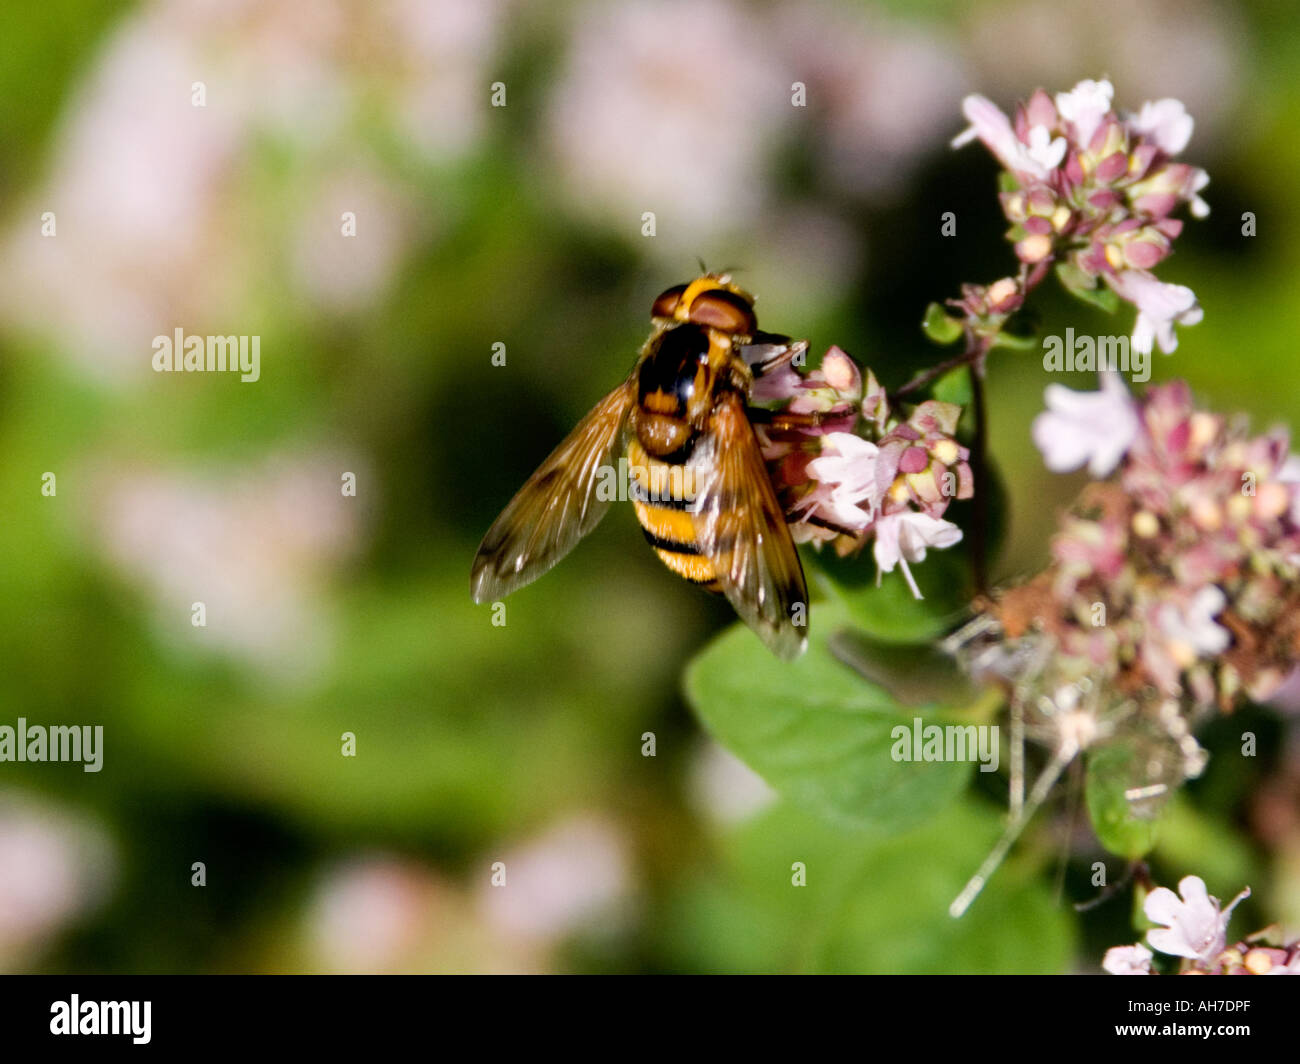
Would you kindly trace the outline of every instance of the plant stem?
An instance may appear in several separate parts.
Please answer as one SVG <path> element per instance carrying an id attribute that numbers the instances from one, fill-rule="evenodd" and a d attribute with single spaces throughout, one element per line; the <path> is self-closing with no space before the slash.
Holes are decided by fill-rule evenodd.
<path id="1" fill-rule="evenodd" d="M 963 310 L 966 324 L 967 348 L 962 354 L 949 359 L 921 372 L 889 395 L 891 401 L 902 398 L 923 388 L 950 370 L 976 362 L 986 356 L 1006 322 L 995 319 L 996 324 L 991 324 L 986 318 L 981 324 L 972 315 L 968 304 L 964 302 L 973 286 L 963 285 L 963 299 L 950 299 L 946 303 L 955 309 Z M 1032 266 L 1022 264 L 1018 278 L 1022 305 L 1029 295 L 1047 276 L 1055 262 L 1055 256 L 1050 256 Z M 976 333 L 980 338 L 979 343 L 975 339 Z M 979 323 L 978 330 L 972 327 Z"/>
<path id="2" fill-rule="evenodd" d="M 896 390 L 889 397 L 891 404 L 904 397 L 925 387 L 951 370 L 970 364 L 972 356 L 968 349 L 960 355 L 938 364 L 922 372 Z"/>
<path id="3" fill-rule="evenodd" d="M 979 894 L 1010 849 L 1027 823 L 1047 797 L 1061 773 L 1078 753 L 1078 747 L 1071 745 L 1065 745 L 1058 749 L 1050 762 L 1036 781 L 1026 805 L 1018 816 L 1011 819 L 997 843 L 976 872 L 949 907 L 949 913 L 954 918 L 960 918 Z"/>
<path id="4" fill-rule="evenodd" d="M 971 447 L 970 464 L 974 484 L 972 542 L 972 565 L 977 594 L 988 593 L 988 559 L 987 555 L 989 514 L 987 453 L 987 423 L 983 357 L 979 357 L 970 364 L 974 436 Z"/>

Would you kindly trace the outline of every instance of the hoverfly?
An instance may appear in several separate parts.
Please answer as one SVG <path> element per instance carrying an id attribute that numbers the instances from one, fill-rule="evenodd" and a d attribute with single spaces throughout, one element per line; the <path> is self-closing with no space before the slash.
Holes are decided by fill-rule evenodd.
<path id="1" fill-rule="evenodd" d="M 628 491 L 646 538 L 667 567 L 691 583 L 726 596 L 738 614 L 780 658 L 797 658 L 806 644 L 807 589 L 798 554 L 766 468 L 748 404 L 755 375 L 771 371 L 807 348 L 806 342 L 758 332 L 752 297 L 723 274 L 708 274 L 663 292 L 651 306 L 652 331 L 627 379 L 601 400 L 538 468 L 488 530 L 472 563 L 471 594 L 477 604 L 497 600 L 545 573 L 599 522 L 608 506 L 608 495 L 595 487 L 625 446 L 629 472 Z"/>

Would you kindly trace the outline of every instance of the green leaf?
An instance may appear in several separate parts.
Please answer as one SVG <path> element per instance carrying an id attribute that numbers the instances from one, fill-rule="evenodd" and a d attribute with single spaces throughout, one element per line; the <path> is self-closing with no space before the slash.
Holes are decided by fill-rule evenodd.
<path id="1" fill-rule="evenodd" d="M 964 331 L 962 322 L 948 314 L 942 305 L 936 302 L 928 304 L 921 328 L 932 341 L 942 345 L 951 344 L 961 337 Z"/>
<path id="2" fill-rule="evenodd" d="M 971 770 L 970 762 L 895 761 L 893 728 L 911 728 L 919 712 L 899 705 L 885 690 L 862 679 L 832 656 L 828 647 L 829 637 L 845 625 L 847 614 L 834 604 L 822 602 L 812 608 L 809 651 L 795 663 L 780 662 L 745 626 L 737 624 L 712 643 L 689 665 L 685 679 L 686 696 L 712 735 L 794 803 L 843 826 L 895 832 L 928 818 L 961 792 Z M 927 722 L 944 723 L 940 719 L 927 716 Z"/>
<path id="3" fill-rule="evenodd" d="M 898 644 L 922 644 L 932 642 L 954 627 L 967 610 L 974 592 L 968 559 L 960 546 L 944 551 L 930 550 L 924 562 L 909 566 L 923 598 L 915 598 L 901 571 L 882 574 L 877 585 L 876 566 L 869 545 L 855 557 L 840 558 L 827 548 L 816 555 L 814 563 L 824 576 L 819 586 L 842 603 L 851 622 L 876 640 Z"/>
<path id="4" fill-rule="evenodd" d="M 948 906 L 999 836 L 1001 816 L 994 807 L 974 801 L 952 804 L 924 825 L 892 837 L 839 830 L 784 804 L 743 825 L 724 841 L 723 868 L 684 884 L 670 904 L 671 967 L 692 971 L 927 974 L 934 973 L 1062 973 L 1071 963 L 1076 923 L 1067 906 L 1057 904 L 1033 861 L 1018 853 L 999 870 L 967 913 L 958 920 L 948 915 Z M 793 886 L 794 862 L 803 864 L 806 886 Z"/>
<path id="5" fill-rule="evenodd" d="M 1150 851 L 1156 843 L 1160 819 L 1136 815 L 1125 793 L 1138 777 L 1137 753 L 1133 746 L 1120 743 L 1113 743 L 1093 750 L 1087 755 L 1086 801 L 1092 823 L 1099 840 L 1111 852 L 1130 859 L 1140 858 Z"/>
<path id="6" fill-rule="evenodd" d="M 965 408 L 972 402 L 973 396 L 968 366 L 960 366 L 945 374 L 936 381 L 933 390 L 934 397 L 941 401 L 955 404 Z"/>
<path id="7" fill-rule="evenodd" d="M 856 627 L 837 630 L 830 638 L 830 646 L 834 656 L 867 681 L 889 691 L 897 702 L 911 707 L 962 706 L 962 720 L 969 723 L 991 723 L 1006 699 L 999 689 L 974 684 L 952 655 L 931 644 L 903 645 L 875 640 Z"/>
<path id="8" fill-rule="evenodd" d="M 1072 263 L 1066 262 L 1058 265 L 1055 271 L 1059 280 L 1066 289 L 1078 298 L 1111 314 L 1118 308 L 1119 300 L 1115 292 L 1107 285 L 1097 283 L 1097 279 L 1089 275 Z"/>
<path id="9" fill-rule="evenodd" d="M 1027 351 L 1039 348 L 1041 341 L 1036 335 L 1022 335 L 1001 331 L 995 337 L 990 347 L 997 348 L 1003 348 L 1020 351 Z"/>
<path id="10" fill-rule="evenodd" d="M 999 172 L 998 177 L 998 189 L 1000 193 L 1009 193 L 1018 191 L 1021 186 L 1015 175 L 1008 171 L 1004 170 Z"/>

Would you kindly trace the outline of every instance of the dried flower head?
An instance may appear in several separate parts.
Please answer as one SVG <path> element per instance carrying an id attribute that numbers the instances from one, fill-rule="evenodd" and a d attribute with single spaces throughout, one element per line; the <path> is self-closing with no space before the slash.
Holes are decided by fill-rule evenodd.
<path id="1" fill-rule="evenodd" d="M 1192 733 L 1199 718 L 1216 710 L 1228 713 L 1242 698 L 1264 699 L 1276 689 L 1300 660 L 1300 627 L 1295 620 L 1300 599 L 1300 481 L 1284 432 L 1250 436 L 1244 424 L 1195 408 L 1189 387 L 1180 382 L 1153 387 L 1137 400 L 1112 376 L 1098 393 L 1078 394 L 1056 386 L 1048 389 L 1049 410 L 1035 424 L 1034 435 L 1051 469 L 1088 468 L 1108 478 L 1090 483 L 1061 519 L 1047 570 L 989 602 L 979 632 L 963 646 L 969 667 L 1009 683 L 1032 736 L 1036 728 L 1056 748 L 1068 737 L 1083 749 L 1077 724 L 1063 737 L 1069 710 L 1084 705 L 1094 722 L 1088 737 L 1127 742 L 1137 754 L 1130 797 L 1140 807 L 1202 771 L 1204 756 Z"/>

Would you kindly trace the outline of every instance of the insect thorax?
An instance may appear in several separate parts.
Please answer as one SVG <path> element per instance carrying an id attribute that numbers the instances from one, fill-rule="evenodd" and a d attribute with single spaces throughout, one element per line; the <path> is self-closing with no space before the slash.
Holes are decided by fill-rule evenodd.
<path id="1" fill-rule="evenodd" d="M 648 453 L 665 461 L 680 461 L 689 456 L 690 445 L 706 425 L 716 400 L 715 392 L 730 379 L 725 369 L 733 358 L 730 340 L 716 331 L 691 323 L 684 323 L 664 330 L 653 339 L 638 368 L 638 397 L 633 426 L 637 437 Z"/>

